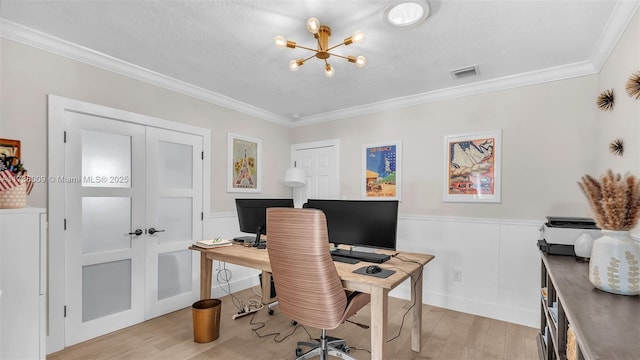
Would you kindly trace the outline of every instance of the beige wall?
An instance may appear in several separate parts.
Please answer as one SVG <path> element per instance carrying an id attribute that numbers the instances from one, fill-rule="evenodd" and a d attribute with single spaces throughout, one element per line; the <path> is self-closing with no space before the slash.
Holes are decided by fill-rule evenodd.
<path id="1" fill-rule="evenodd" d="M 578 78 L 559 81 L 432 103 L 392 111 L 297 128 L 293 129 L 292 142 L 299 143 L 335 138 L 341 139 L 341 194 L 353 200 L 360 197 L 361 148 L 363 144 L 399 140 L 403 140 L 403 195 L 400 212 L 406 214 L 418 214 L 530 220 L 543 220 L 546 215 L 587 216 L 588 211 L 576 183 L 582 174 L 595 168 L 594 158 L 596 151 L 593 146 L 597 131 L 593 99 L 598 76 L 585 76 Z M 495 129 L 503 129 L 502 204 L 442 203 L 444 178 L 444 136 Z"/>
<path id="2" fill-rule="evenodd" d="M 290 194 L 281 179 L 289 160 L 289 144 L 339 138 L 341 142 L 341 194 L 348 199 L 360 198 L 361 154 L 363 144 L 401 140 L 403 144 L 403 197 L 400 211 L 405 214 L 460 216 L 508 219 L 543 220 L 546 215 L 590 216 L 590 212 L 576 183 L 584 173 L 597 174 L 607 168 L 622 172 L 630 171 L 640 174 L 640 148 L 637 142 L 640 134 L 640 102 L 629 98 L 624 91 L 624 85 L 629 75 L 640 68 L 640 16 L 636 15 L 599 74 L 448 100 L 363 116 L 289 129 L 136 80 L 4 39 L 1 43 L 1 87 L 0 136 L 22 139 L 24 160 L 33 175 L 46 175 L 46 97 L 49 93 L 212 129 L 212 212 L 233 211 L 232 199 L 238 194 L 226 194 L 225 171 L 215 171 L 226 165 L 226 136 L 228 131 L 263 139 L 263 196 Z M 443 136 L 494 129 L 503 129 L 502 204 L 442 203 L 444 178 Z M 596 109 L 595 100 L 600 91 L 613 87 L 617 93 L 616 110 L 605 113 Z M 619 159 L 608 152 L 608 142 L 618 137 L 625 139 L 626 154 Z M 34 206 L 46 206 L 46 188 L 38 186 L 28 201 Z"/>
<path id="3" fill-rule="evenodd" d="M 625 85 L 629 77 L 635 72 L 640 70 L 640 11 L 632 19 L 628 27 L 607 60 L 599 75 L 598 87 L 594 96 L 607 89 L 614 89 L 615 99 L 615 108 L 611 111 L 603 111 L 597 110 L 598 132 L 598 149 L 597 153 L 598 167 L 593 175 L 598 176 L 608 169 L 621 173 L 631 172 L 636 175 L 640 175 L 640 147 L 638 143 L 640 136 L 640 101 L 633 99 L 626 94 Z M 611 154 L 608 149 L 608 144 L 616 138 L 624 139 L 625 151 L 622 157 Z"/>
<path id="4" fill-rule="evenodd" d="M 232 132 L 262 140 L 263 154 L 262 196 L 287 196 L 291 190 L 285 187 L 283 181 L 284 173 L 290 162 L 289 128 L 255 118 L 137 80 L 5 39 L 0 39 L 0 137 L 21 140 L 23 161 L 31 175 L 47 175 L 47 94 L 52 94 L 201 127 L 211 129 L 211 212 L 236 211 L 232 200 L 237 196 L 247 196 L 247 194 L 226 193 L 227 132 Z M 45 207 L 47 202 L 46 185 L 37 184 L 28 199 L 29 206 Z"/>

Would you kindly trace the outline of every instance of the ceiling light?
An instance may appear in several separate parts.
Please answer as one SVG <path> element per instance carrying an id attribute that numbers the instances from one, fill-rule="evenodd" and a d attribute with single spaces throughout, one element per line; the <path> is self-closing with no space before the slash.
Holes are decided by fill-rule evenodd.
<path id="1" fill-rule="evenodd" d="M 404 27 L 415 25 L 429 16 L 429 7 L 427 2 L 401 2 L 403 3 L 398 3 L 388 8 L 384 14 L 384 20 L 393 26 Z"/>
<path id="2" fill-rule="evenodd" d="M 315 57 L 324 61 L 324 67 L 326 77 L 333 77 L 335 73 L 334 67 L 329 64 L 328 59 L 331 56 L 340 57 L 356 65 L 359 69 L 366 65 L 366 58 L 363 56 L 344 56 L 336 54 L 330 51 L 336 48 L 343 45 L 347 46 L 353 43 L 358 44 L 362 43 L 365 36 L 361 31 L 357 31 L 351 36 L 347 38 L 341 43 L 333 46 L 329 46 L 329 39 L 331 35 L 331 29 L 327 26 L 321 24 L 317 18 L 313 17 L 308 19 L 307 24 L 307 28 L 314 36 L 317 41 L 317 48 L 311 48 L 299 45 L 293 41 L 287 40 L 282 36 L 275 36 L 274 41 L 278 48 L 300 48 L 315 52 L 311 57 L 297 59 L 289 61 L 289 70 L 296 71 L 308 60 Z"/>

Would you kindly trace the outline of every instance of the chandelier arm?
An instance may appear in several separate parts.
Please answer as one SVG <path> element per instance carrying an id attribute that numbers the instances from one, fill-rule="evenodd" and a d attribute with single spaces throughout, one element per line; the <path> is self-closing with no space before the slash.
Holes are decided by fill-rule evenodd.
<path id="1" fill-rule="evenodd" d="M 328 52 L 340 46 L 345 45 L 345 42 L 338 44 L 328 48 L 326 51 Z"/>
<path id="2" fill-rule="evenodd" d="M 311 59 L 315 57 L 315 55 L 311 55 L 310 57 L 303 59 L 303 62 L 307 62 L 306 61 Z"/>
<path id="3" fill-rule="evenodd" d="M 345 56 L 340 55 L 333 53 L 328 53 L 329 55 L 341 58 L 348 60 L 349 60 L 349 58 Z"/>
<path id="4" fill-rule="evenodd" d="M 299 48 L 312 51 L 315 52 L 317 52 L 317 49 L 315 49 L 299 45 L 296 45 L 296 48 Z"/>

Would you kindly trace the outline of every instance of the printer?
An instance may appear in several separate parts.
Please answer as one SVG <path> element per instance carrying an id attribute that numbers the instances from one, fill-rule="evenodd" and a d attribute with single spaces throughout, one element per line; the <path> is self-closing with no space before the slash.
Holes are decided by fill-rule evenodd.
<path id="1" fill-rule="evenodd" d="M 574 243 L 581 234 L 588 233 L 595 239 L 600 237 L 600 230 L 593 219 L 578 217 L 567 217 L 547 216 L 547 222 L 540 228 L 540 237 L 538 241 L 538 246 L 541 251 L 550 254 L 575 256 L 574 249 Z"/>

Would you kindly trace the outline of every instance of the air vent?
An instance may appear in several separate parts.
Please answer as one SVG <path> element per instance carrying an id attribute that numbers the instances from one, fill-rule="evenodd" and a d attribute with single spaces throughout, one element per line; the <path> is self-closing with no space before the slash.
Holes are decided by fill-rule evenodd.
<path id="1" fill-rule="evenodd" d="M 455 69 L 450 71 L 451 75 L 454 79 L 458 79 L 473 76 L 475 76 L 479 74 L 478 65 L 474 65 L 466 67 L 457 69 Z"/>

